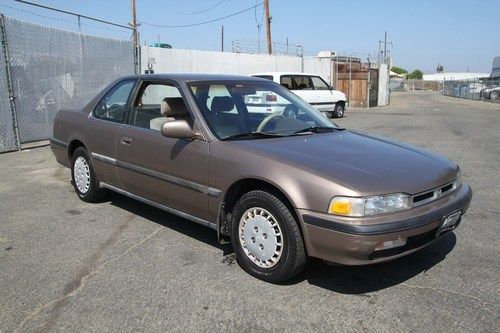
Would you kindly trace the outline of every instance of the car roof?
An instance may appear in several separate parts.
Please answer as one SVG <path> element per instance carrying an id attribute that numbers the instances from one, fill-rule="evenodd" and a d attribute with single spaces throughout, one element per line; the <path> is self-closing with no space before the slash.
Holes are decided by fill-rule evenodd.
<path id="1" fill-rule="evenodd" d="M 258 81 L 263 80 L 259 78 L 255 78 L 248 76 L 239 75 L 217 74 L 195 73 L 162 73 L 160 74 L 144 74 L 127 76 L 126 78 L 139 78 L 143 80 L 160 80 L 164 79 L 166 80 L 170 79 L 170 80 L 190 82 L 193 81 L 242 81 L 240 80 Z"/>
<path id="2" fill-rule="evenodd" d="M 309 73 L 293 72 L 262 72 L 260 73 L 254 73 L 250 74 L 250 76 L 263 75 L 277 76 L 286 75 L 291 75 L 310 76 L 322 76 L 318 74 Z"/>

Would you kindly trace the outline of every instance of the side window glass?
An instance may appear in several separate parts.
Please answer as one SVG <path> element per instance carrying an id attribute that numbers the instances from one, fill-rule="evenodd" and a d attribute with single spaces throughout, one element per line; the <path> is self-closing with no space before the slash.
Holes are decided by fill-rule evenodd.
<path id="1" fill-rule="evenodd" d="M 292 78 L 291 76 L 281 76 L 280 80 L 280 84 L 283 86 L 288 89 L 294 89 Z"/>
<path id="2" fill-rule="evenodd" d="M 157 131 L 161 131 L 162 125 L 166 122 L 181 119 L 191 119 L 189 112 L 178 88 L 175 86 L 167 84 L 145 83 L 141 88 L 139 95 L 135 102 L 130 114 L 128 121 L 129 125 L 140 127 Z"/>
<path id="3" fill-rule="evenodd" d="M 122 122 L 124 118 L 126 111 L 127 102 L 130 96 L 132 90 L 135 84 L 135 80 L 129 80 L 120 82 L 107 93 L 96 106 L 93 113 L 96 118 L 102 119 L 115 122 Z"/>
<path id="4" fill-rule="evenodd" d="M 312 90 L 313 88 L 309 77 L 307 76 L 294 76 L 294 79 L 296 87 L 295 89 L 300 90 Z"/>
<path id="5" fill-rule="evenodd" d="M 311 77 L 314 87 L 315 90 L 329 90 L 329 87 L 324 80 L 319 77 L 314 76 L 312 77 Z"/>

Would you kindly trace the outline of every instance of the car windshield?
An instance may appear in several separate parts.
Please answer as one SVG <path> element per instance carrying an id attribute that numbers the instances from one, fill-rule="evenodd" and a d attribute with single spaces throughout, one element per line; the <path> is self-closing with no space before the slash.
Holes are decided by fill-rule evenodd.
<path id="1" fill-rule="evenodd" d="M 244 139 L 260 139 L 284 136 L 326 132 L 338 129 L 336 125 L 331 122 L 322 114 L 288 90 L 273 82 L 245 81 L 202 81 L 188 84 L 192 94 L 204 118 L 214 135 L 221 140 Z"/>

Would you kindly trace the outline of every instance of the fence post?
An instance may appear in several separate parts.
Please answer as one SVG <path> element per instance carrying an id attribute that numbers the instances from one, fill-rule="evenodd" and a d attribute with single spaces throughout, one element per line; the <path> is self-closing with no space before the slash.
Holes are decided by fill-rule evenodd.
<path id="1" fill-rule="evenodd" d="M 10 60 L 9 55 L 5 24 L 5 18 L 3 14 L 0 14 L 0 36 L 2 47 L 2 52 L 4 53 L 4 57 L 5 63 L 3 64 L 5 67 L 6 79 L 9 97 L 13 127 L 16 143 L 17 149 L 20 150 L 21 149 L 19 133 L 19 127 L 17 117 L 15 97 L 14 90 L 12 82 Z"/>
<path id="2" fill-rule="evenodd" d="M 368 65 L 367 82 L 367 108 L 370 108 L 370 97 L 371 79 L 371 64 L 369 60 Z"/>

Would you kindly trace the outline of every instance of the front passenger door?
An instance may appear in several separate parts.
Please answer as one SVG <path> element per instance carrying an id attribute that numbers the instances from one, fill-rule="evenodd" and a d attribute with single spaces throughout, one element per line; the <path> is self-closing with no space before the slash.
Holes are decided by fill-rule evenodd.
<path id="1" fill-rule="evenodd" d="M 323 111 L 331 111 L 335 108 L 335 103 L 333 94 L 330 88 L 326 82 L 322 78 L 318 76 L 312 76 L 311 78 L 317 98 L 317 102 L 316 109 Z"/>
<path id="2" fill-rule="evenodd" d="M 163 136 L 157 123 L 164 116 L 164 122 L 183 118 L 195 126 L 178 87 L 171 83 L 143 82 L 137 97 L 130 110 L 128 120 L 118 132 L 117 140 L 117 155 L 118 175 L 122 188 L 129 192 L 152 201 L 203 219 L 208 219 L 208 197 L 207 193 L 209 144 L 202 140 L 192 140 L 168 138 Z M 168 108 L 167 114 L 162 114 L 162 105 L 167 99 L 177 101 Z"/>

